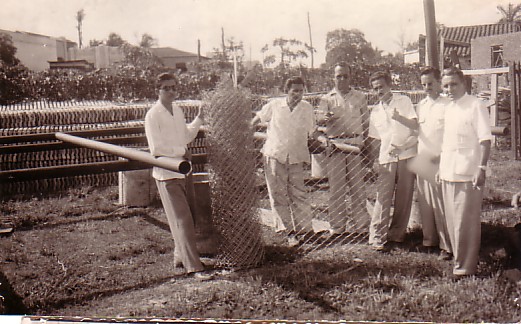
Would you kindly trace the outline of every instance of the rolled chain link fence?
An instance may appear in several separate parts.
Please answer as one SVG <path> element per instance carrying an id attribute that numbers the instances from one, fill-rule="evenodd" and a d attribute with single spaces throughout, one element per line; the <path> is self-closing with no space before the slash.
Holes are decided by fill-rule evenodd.
<path id="1" fill-rule="evenodd" d="M 261 263 L 264 255 L 264 246 L 260 231 L 260 225 L 256 208 L 259 196 L 257 191 L 255 173 L 256 157 L 254 147 L 253 129 L 250 125 L 252 103 L 245 90 L 234 88 L 231 83 L 221 82 L 215 91 L 208 95 L 204 103 L 206 112 L 207 130 L 206 134 L 211 194 L 212 218 L 218 232 L 220 240 L 218 257 L 221 264 L 236 268 L 244 268 L 257 266 Z"/>

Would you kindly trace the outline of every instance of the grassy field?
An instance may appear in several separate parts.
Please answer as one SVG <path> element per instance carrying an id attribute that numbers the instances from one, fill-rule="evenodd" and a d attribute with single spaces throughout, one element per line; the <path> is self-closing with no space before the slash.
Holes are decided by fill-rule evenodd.
<path id="1" fill-rule="evenodd" d="M 508 254 L 508 240 L 513 225 L 521 222 L 521 211 L 508 208 L 512 193 L 521 190 L 521 161 L 513 161 L 509 152 L 495 151 L 491 162 L 493 174 L 488 180 L 489 187 L 483 210 L 482 226 L 483 232 L 478 275 L 455 282 L 451 280 L 451 263 L 421 249 L 421 232 L 410 232 L 406 244 L 384 255 L 374 252 L 365 242 L 336 245 L 300 255 L 286 247 L 272 243 L 278 239 L 269 229 L 262 229 L 267 239 L 265 262 L 259 268 L 240 270 L 216 269 L 217 276 L 213 281 L 202 282 L 179 276 L 182 270 L 173 268 L 173 242 L 161 207 L 127 208 L 118 205 L 117 187 L 73 189 L 61 195 L 3 201 L 0 213 L 13 222 L 15 233 L 0 238 L 0 262 L 5 281 L 0 291 L 4 297 L 4 309 L 21 314 L 104 317 L 151 317 L 316 320 L 473 322 L 517 322 L 521 320 L 521 284 L 508 279 L 506 273 L 513 266 Z M 216 260 L 206 256 L 202 261 L 212 268 Z"/>

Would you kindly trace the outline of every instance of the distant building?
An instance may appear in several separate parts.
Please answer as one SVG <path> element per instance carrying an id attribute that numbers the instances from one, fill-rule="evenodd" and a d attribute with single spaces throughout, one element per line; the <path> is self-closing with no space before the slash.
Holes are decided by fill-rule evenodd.
<path id="1" fill-rule="evenodd" d="M 521 60 L 521 32 L 517 32 L 507 34 L 483 37 L 479 37 L 472 40 L 471 45 L 472 69 L 482 69 L 503 67 L 508 66 L 508 62 L 516 61 L 517 62 Z M 483 77 L 474 77 L 475 81 L 479 89 L 486 90 L 490 90 L 490 79 Z M 508 74 L 503 74 L 498 77 L 499 86 L 508 87 Z"/>
<path id="2" fill-rule="evenodd" d="M 150 48 L 150 50 L 154 55 L 158 57 L 165 66 L 183 71 L 188 71 L 188 63 L 209 60 L 209 58 L 204 56 L 200 56 L 196 54 L 179 50 L 174 48 L 168 47 L 160 47 L 156 48 Z"/>
<path id="3" fill-rule="evenodd" d="M 60 60 L 56 61 L 49 61 L 49 68 L 52 70 L 63 69 L 72 70 L 85 71 L 89 71 L 94 70 L 94 65 L 85 60 L 68 60 L 66 61 Z"/>
<path id="4" fill-rule="evenodd" d="M 404 51 L 403 55 L 404 63 L 405 64 L 409 64 L 420 63 L 420 51 L 419 49 L 415 49 L 415 50 Z"/>
<path id="5" fill-rule="evenodd" d="M 26 32 L 2 30 L 0 28 L 0 32 L 11 36 L 14 45 L 17 49 L 16 56 L 20 61 L 24 65 L 31 70 L 36 71 L 41 71 L 49 69 L 49 61 L 66 61 L 71 59 L 69 55 L 69 50 L 78 46 L 77 44 L 64 38 L 58 38 L 42 35 Z"/>
<path id="6" fill-rule="evenodd" d="M 96 69 L 105 68 L 110 68 L 111 64 L 117 63 L 123 61 L 124 57 L 122 50 L 118 47 L 114 47 L 103 45 L 98 46 L 90 47 L 79 49 L 77 47 L 70 50 L 70 57 L 74 60 L 85 60 L 92 64 Z"/>
<path id="7" fill-rule="evenodd" d="M 458 63 L 462 69 L 470 69 L 472 65 L 471 44 L 472 40 L 481 37 L 514 33 L 521 31 L 521 27 L 518 24 L 501 23 L 497 24 L 492 24 L 468 26 L 444 27 L 438 30 L 438 40 L 443 42 L 443 52 L 439 55 L 447 62 Z M 419 40 L 420 62 L 425 64 L 427 60 L 426 55 L 426 36 L 420 35 Z"/>
<path id="8" fill-rule="evenodd" d="M 471 53 L 472 61 L 472 69 L 477 69 L 501 67 L 507 66 L 508 61 L 521 61 L 521 32 L 508 33 L 508 34 L 474 38 L 471 43 L 472 55 Z"/>

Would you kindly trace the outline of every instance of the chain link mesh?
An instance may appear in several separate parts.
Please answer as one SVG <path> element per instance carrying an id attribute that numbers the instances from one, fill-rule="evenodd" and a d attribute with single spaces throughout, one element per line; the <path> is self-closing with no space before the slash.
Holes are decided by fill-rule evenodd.
<path id="1" fill-rule="evenodd" d="M 328 139 L 329 145 L 318 141 L 309 141 L 309 153 L 311 157 L 311 163 L 305 163 L 302 167 L 305 201 L 311 205 L 312 230 L 306 230 L 302 223 L 307 221 L 296 217 L 291 217 L 296 223 L 288 227 L 278 214 L 274 211 L 273 200 L 266 185 L 262 187 L 260 204 L 261 214 L 261 222 L 266 226 L 272 229 L 271 234 L 277 237 L 276 241 L 283 245 L 292 246 L 300 252 L 308 252 L 339 244 L 347 245 L 367 242 L 371 214 L 376 194 L 376 177 L 373 172 L 366 144 L 367 128 L 358 134 L 347 134 Z M 314 94 L 303 99 L 313 104 L 315 117 L 318 122 L 323 111 L 319 108 L 325 94 Z M 293 199 L 289 184 L 286 192 L 276 192 L 287 196 L 292 214 L 298 213 L 299 201 Z M 346 119 L 331 119 L 327 127 L 332 128 L 345 128 Z M 258 159 L 257 172 L 259 179 L 265 179 L 266 166 Z M 360 121 L 368 122 L 369 118 L 369 109 L 358 111 Z M 324 125 L 317 123 L 318 129 L 328 136 Z M 257 144 L 258 149 L 263 146 L 264 140 L 258 135 L 259 140 Z M 258 130 L 265 131 L 267 125 L 261 125 Z M 299 125 L 288 125 L 288 127 L 295 127 Z"/>
<path id="2" fill-rule="evenodd" d="M 215 91 L 208 95 L 205 101 L 206 109 L 207 133 L 206 133 L 211 193 L 212 216 L 220 237 L 218 257 L 222 265 L 238 268 L 254 267 L 260 264 L 264 255 L 264 246 L 260 231 L 260 225 L 256 208 L 258 197 L 255 175 L 255 156 L 253 132 L 249 122 L 251 118 L 251 107 L 252 103 L 245 90 L 236 89 L 232 85 L 222 82 Z"/>

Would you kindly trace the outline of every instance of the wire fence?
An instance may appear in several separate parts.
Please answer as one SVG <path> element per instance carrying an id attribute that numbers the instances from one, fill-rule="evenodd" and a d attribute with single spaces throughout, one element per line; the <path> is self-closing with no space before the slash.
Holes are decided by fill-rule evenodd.
<path id="1" fill-rule="evenodd" d="M 270 123 L 254 127 L 250 125 L 251 117 L 272 99 L 241 92 L 247 90 L 229 90 L 223 94 L 209 98 L 207 138 L 199 139 L 197 153 L 208 153 L 209 164 L 195 172 L 210 172 L 214 220 L 221 233 L 221 261 L 225 264 L 241 267 L 253 266 L 260 262 L 265 244 L 288 246 L 305 253 L 338 244 L 356 244 L 367 241 L 370 218 L 378 184 L 371 165 L 366 144 L 369 110 L 363 103 L 368 101 L 370 106 L 373 98 L 360 91 L 358 99 L 345 102 L 324 93 L 307 95 L 303 98 L 312 105 L 312 118 L 326 141 L 310 140 L 306 148 L 309 161 L 289 166 L 282 160 L 272 165 L 261 152 Z M 32 109 L 2 109 L 2 136 L 66 130 L 67 126 L 75 130 L 79 124 L 89 128 L 122 123 L 141 123 L 148 106 L 144 103 L 125 107 L 94 104 L 60 107 L 37 106 Z M 79 178 L 39 180 L 36 187 L 41 189 L 70 186 L 76 181 L 109 185 L 117 183 L 116 175 L 107 176 L 94 175 Z M 180 102 L 189 122 L 193 118 L 201 101 Z M 3 188 L 24 192 L 29 191 L 31 182 L 19 182 Z M 303 125 L 296 119 L 285 126 L 289 132 L 300 129 Z M 78 156 L 69 157 L 80 164 L 89 155 L 78 149 Z M 4 168 L 9 163 L 20 163 L 29 157 L 20 155 L 13 161 L 2 159 Z M 51 162 L 46 151 L 35 154 L 34 159 Z M 414 102 L 419 101 L 420 96 L 416 93 L 410 95 Z"/>
<path id="2" fill-rule="evenodd" d="M 258 182 L 263 184 L 260 191 L 259 213 L 262 224 L 270 228 L 281 244 L 291 246 L 303 253 L 338 244 L 359 243 L 367 240 L 369 230 L 370 216 L 375 198 L 376 177 L 373 173 L 366 144 L 369 115 L 366 95 L 356 92 L 360 95 L 351 102 L 341 102 L 342 98 L 325 94 L 321 94 L 305 98 L 314 105 L 313 117 L 321 133 L 319 140 L 309 140 L 308 145 L 309 163 L 301 163 L 293 164 L 262 157 L 257 160 L 257 172 Z M 297 136 L 302 126 L 296 116 L 292 123 L 287 124 L 288 137 Z M 265 144 L 265 140 L 257 141 L 258 150 Z M 267 124 L 268 131 L 272 125 Z"/>

